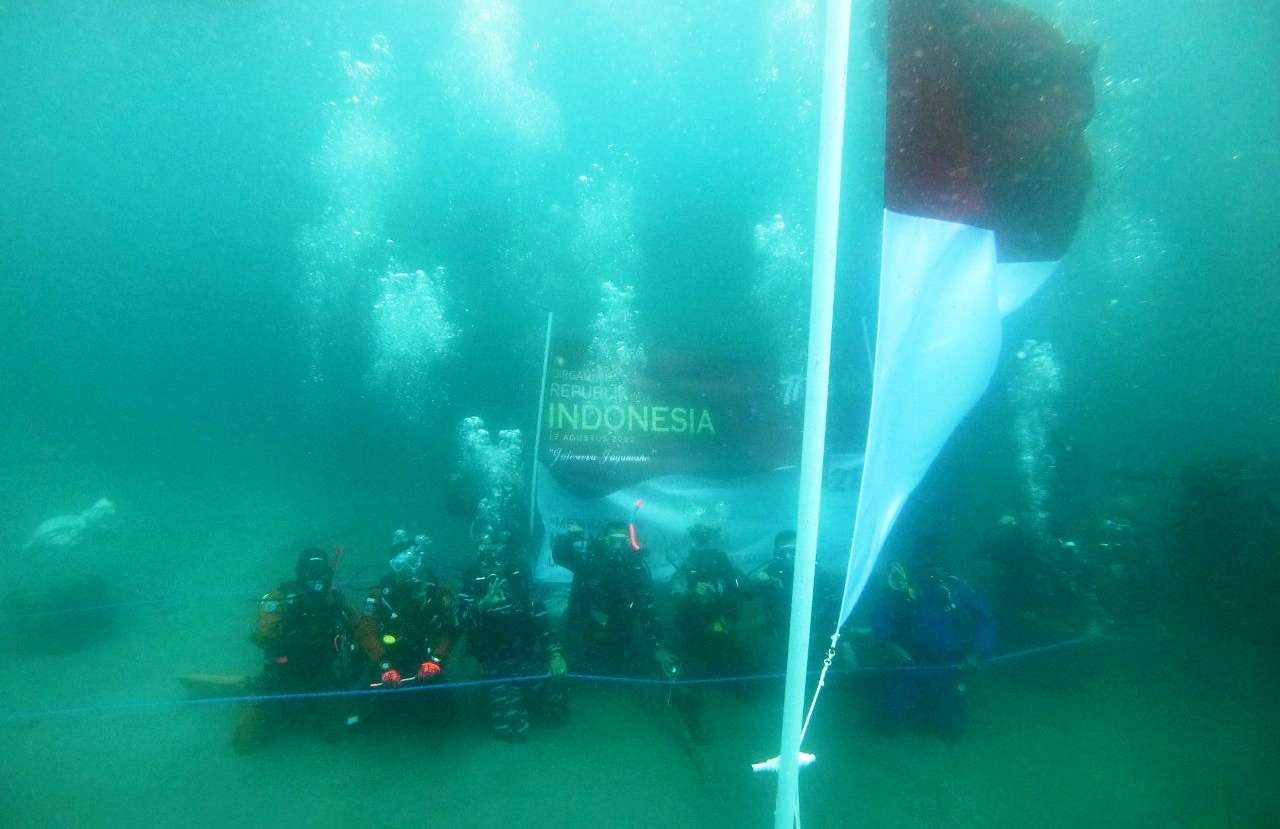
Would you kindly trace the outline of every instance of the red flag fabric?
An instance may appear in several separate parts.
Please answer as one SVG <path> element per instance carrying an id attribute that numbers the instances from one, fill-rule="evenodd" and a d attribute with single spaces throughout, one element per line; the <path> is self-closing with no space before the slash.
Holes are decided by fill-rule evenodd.
<path id="1" fill-rule="evenodd" d="M 999 262 L 1059 260 L 1078 226 L 1090 180 L 1091 162 L 1083 130 L 1093 114 L 1094 102 L 1090 73 L 1096 58 L 1096 48 L 1069 43 L 1058 30 L 1030 11 L 1000 0 L 890 0 L 888 7 L 888 69 L 885 207 L 895 212 L 962 223 L 994 231 Z"/>

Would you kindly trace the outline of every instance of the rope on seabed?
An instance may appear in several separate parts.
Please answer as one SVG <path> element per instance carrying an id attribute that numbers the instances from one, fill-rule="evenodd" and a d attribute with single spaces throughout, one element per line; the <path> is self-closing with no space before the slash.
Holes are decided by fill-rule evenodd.
<path id="1" fill-rule="evenodd" d="M 17 723 L 49 717 L 118 713 L 198 706 L 260 702 L 285 702 L 320 699 L 399 695 L 482 687 L 503 684 L 520 684 L 547 680 L 553 678 L 547 673 L 501 677 L 421 685 L 392 689 L 382 687 L 270 694 L 247 694 L 124 702 L 16 712 L 0 716 L 0 725 Z M 707 678 L 675 679 L 569 673 L 563 678 L 586 683 L 675 687 L 680 686 L 701 686 L 766 681 L 784 678 L 784 672 Z M 1099 636 L 1084 636 L 998 655 L 986 660 L 986 664 L 998 664 L 1108 638 Z M 962 665 L 935 666 L 889 666 L 861 667 L 839 670 L 838 674 L 872 674 L 911 671 L 929 672 L 958 670 Z M 808 672 L 810 677 L 818 674 L 817 670 Z"/>

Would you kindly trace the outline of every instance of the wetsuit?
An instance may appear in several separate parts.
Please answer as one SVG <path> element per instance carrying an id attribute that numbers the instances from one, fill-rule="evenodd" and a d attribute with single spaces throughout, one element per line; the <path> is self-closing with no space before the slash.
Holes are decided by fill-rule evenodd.
<path id="1" fill-rule="evenodd" d="M 547 673 L 549 660 L 561 650 L 542 601 L 534 595 L 523 571 L 512 565 L 473 566 L 464 576 L 457 597 L 456 607 L 458 626 L 466 634 L 468 651 L 480 663 L 486 679 L 539 676 Z M 553 679 L 495 684 L 489 687 L 489 702 L 493 732 L 502 739 L 524 740 L 529 727 L 530 707 L 546 721 L 560 723 L 567 716 L 567 695 L 562 681 Z M 489 605 L 483 601 L 496 583 L 498 601 Z"/>
<path id="2" fill-rule="evenodd" d="M 693 549 L 673 578 L 674 624 L 678 639 L 680 658 L 684 676 L 691 679 L 705 679 L 729 676 L 743 672 L 743 658 L 736 636 L 741 590 L 741 578 L 722 549 Z M 672 702 L 678 707 L 693 738 L 700 741 L 705 739 L 702 717 L 704 702 L 703 688 L 696 686 L 682 686 L 672 696 Z"/>
<path id="3" fill-rule="evenodd" d="M 740 654 L 734 634 L 738 620 L 741 579 L 724 552 L 717 549 L 693 550 L 673 578 L 672 595 L 675 605 L 675 627 L 680 639 L 682 662 L 690 676 L 701 678 L 726 674 L 741 668 Z"/>
<path id="4" fill-rule="evenodd" d="M 762 606 L 764 626 L 757 641 L 750 643 L 758 654 L 754 659 L 760 669 L 766 671 L 785 671 L 786 656 L 789 644 L 790 614 L 794 575 L 793 559 L 775 556 L 758 571 L 755 577 L 746 580 L 744 589 L 758 596 Z M 841 600 L 840 586 L 820 573 L 815 573 L 812 607 L 812 620 L 810 644 L 810 660 L 820 662 L 824 657 L 829 644 L 831 627 L 837 616 Z"/>
<path id="5" fill-rule="evenodd" d="M 424 573 L 421 577 L 399 578 L 393 574 L 385 575 L 379 585 L 366 601 L 356 628 L 360 648 L 376 668 L 379 677 L 388 670 L 394 670 L 403 678 L 414 677 L 425 662 L 443 665 L 456 635 L 452 593 L 430 574 Z"/>
<path id="6" fill-rule="evenodd" d="M 352 641 L 352 615 L 339 590 L 330 589 L 319 595 L 308 594 L 296 581 L 288 581 L 260 599 L 257 618 L 251 639 L 264 653 L 263 672 L 248 684 L 254 694 L 290 694 L 351 688 L 356 675 Z M 300 713 L 316 721 L 326 736 L 333 736 L 342 728 L 349 702 L 338 698 L 326 698 L 305 706 L 302 701 L 247 703 L 242 709 L 233 738 L 233 746 L 240 752 L 252 751 L 264 744 L 287 718 Z"/>
<path id="7" fill-rule="evenodd" d="M 652 673 L 653 656 L 662 646 L 661 631 L 654 605 L 651 574 L 641 551 L 628 550 L 610 553 L 601 539 L 585 544 L 582 534 L 574 532 L 558 536 L 553 545 L 554 562 L 574 573 L 564 623 L 574 662 L 594 673 Z"/>
<path id="8" fill-rule="evenodd" d="M 871 616 L 872 637 L 882 644 L 898 646 L 910 658 L 910 662 L 884 674 L 875 724 L 882 730 L 893 733 L 911 725 L 954 739 L 963 733 L 967 710 L 967 687 L 960 665 L 971 656 L 983 660 L 991 655 L 994 644 L 994 619 L 984 598 L 964 581 L 951 575 L 925 579 L 913 597 L 903 589 L 884 597 Z"/>

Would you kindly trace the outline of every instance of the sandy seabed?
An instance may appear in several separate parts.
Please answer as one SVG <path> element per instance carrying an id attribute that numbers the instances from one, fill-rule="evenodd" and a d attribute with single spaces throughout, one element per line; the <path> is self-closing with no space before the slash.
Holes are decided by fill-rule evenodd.
<path id="1" fill-rule="evenodd" d="M 535 727 L 527 744 L 505 744 L 488 737 L 481 691 L 451 690 L 452 716 L 426 725 L 402 716 L 382 715 L 331 743 L 305 731 L 287 735 L 252 757 L 233 754 L 228 740 L 236 714 L 234 704 L 189 704 L 175 677 L 188 672 L 251 673 L 257 657 L 247 638 L 256 596 L 287 575 L 296 549 L 305 544 L 347 544 L 343 573 L 354 581 L 375 579 L 390 530 L 407 522 L 411 504 L 297 486 L 285 493 L 268 481 L 203 494 L 201 515 L 179 508 L 175 487 L 120 500 L 134 508 L 102 560 L 59 564 L 70 572 L 105 572 L 122 607 L 111 639 L 77 653 L 0 657 L 0 826 L 21 827 L 437 825 L 451 827 L 735 827 L 771 825 L 773 778 L 751 774 L 748 764 L 776 753 L 780 687 L 764 683 L 747 692 L 707 691 L 707 745 L 688 743 L 660 688 L 574 684 L 571 721 L 558 729 Z M 974 683 L 969 734 L 954 745 L 916 734 L 889 739 L 869 733 L 862 714 L 866 679 L 836 679 L 823 700 L 807 746 L 820 760 L 802 774 L 805 827 L 882 826 L 1280 826 L 1280 736 L 1275 709 L 1276 667 L 1268 657 L 1241 645 L 1173 640 L 1159 643 L 1107 642 L 987 669 Z M 436 519 L 441 554 L 465 548 L 464 531 Z M 11 569 L 10 581 L 31 586 L 50 568 Z M 97 712 L 65 709 L 136 702 L 156 705 Z M 440 704 L 437 694 L 420 694 L 421 705 Z"/>

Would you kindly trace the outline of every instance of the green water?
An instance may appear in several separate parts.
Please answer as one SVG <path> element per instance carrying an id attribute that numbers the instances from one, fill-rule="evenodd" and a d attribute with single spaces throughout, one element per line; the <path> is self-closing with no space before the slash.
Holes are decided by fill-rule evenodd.
<path id="1" fill-rule="evenodd" d="M 747 765 L 777 752 L 778 686 L 708 694 L 708 745 L 689 746 L 659 689 L 575 685 L 570 724 L 511 746 L 489 738 L 480 697 L 461 693 L 452 720 L 430 728 L 382 722 L 332 744 L 299 732 L 248 758 L 230 751 L 233 705 L 183 705 L 177 675 L 253 673 L 261 657 L 247 640 L 256 597 L 286 577 L 301 546 L 344 544 L 351 577 L 378 574 L 392 528 L 430 531 L 448 564 L 469 558 L 468 522 L 445 512 L 445 482 L 462 416 L 533 431 L 545 311 L 553 310 L 564 333 L 589 337 L 605 278 L 635 285 L 636 337 L 652 344 L 775 361 L 794 339 L 804 308 L 788 302 L 806 253 L 756 241 L 774 214 L 811 233 L 822 9 L 805 3 L 493 2 L 227 3 L 0 2 L 0 331 L 0 591 L 11 602 L 88 575 L 103 578 L 117 607 L 112 633 L 90 647 L 42 653 L 40 627 L 0 649 L 0 823 L 7 826 L 326 825 L 432 821 L 445 826 L 768 826 L 773 787 Z M 1177 603 L 1199 587 L 1175 561 L 1183 470 L 1206 459 L 1274 463 L 1280 458 L 1280 295 L 1273 284 L 1280 239 L 1272 182 L 1280 179 L 1280 7 L 1275 2 L 1127 4 L 1029 2 L 1074 40 L 1101 44 L 1097 114 L 1089 130 L 1096 179 L 1082 228 L 1059 274 L 1005 329 L 1009 348 L 994 382 L 912 502 L 906 523 L 942 532 L 975 583 L 995 587 L 980 539 L 1020 498 L 1008 394 L 1023 339 L 1051 340 L 1064 378 L 1053 439 L 1059 454 L 1051 509 L 1063 532 L 1094 524 L 1121 503 L 1153 554 L 1131 603 L 1162 608 L 1102 642 L 988 668 L 974 681 L 969 733 L 955 745 L 924 736 L 876 737 L 863 722 L 868 681 L 839 677 L 825 693 L 808 746 L 821 760 L 803 774 L 802 815 L 811 826 L 1269 826 L 1278 823 L 1275 630 L 1255 621 L 1280 619 L 1273 596 Z M 867 368 L 859 321 L 874 314 L 881 123 L 872 91 L 882 74 L 860 25 L 853 42 L 831 432 L 855 439 L 864 427 Z M 103 495 L 118 505 L 117 528 L 94 543 L 56 555 L 22 550 L 41 520 L 82 510 Z M 401 317 L 378 309 L 387 271 L 446 271 Z M 1253 583 L 1276 583 L 1270 559 Z"/>

